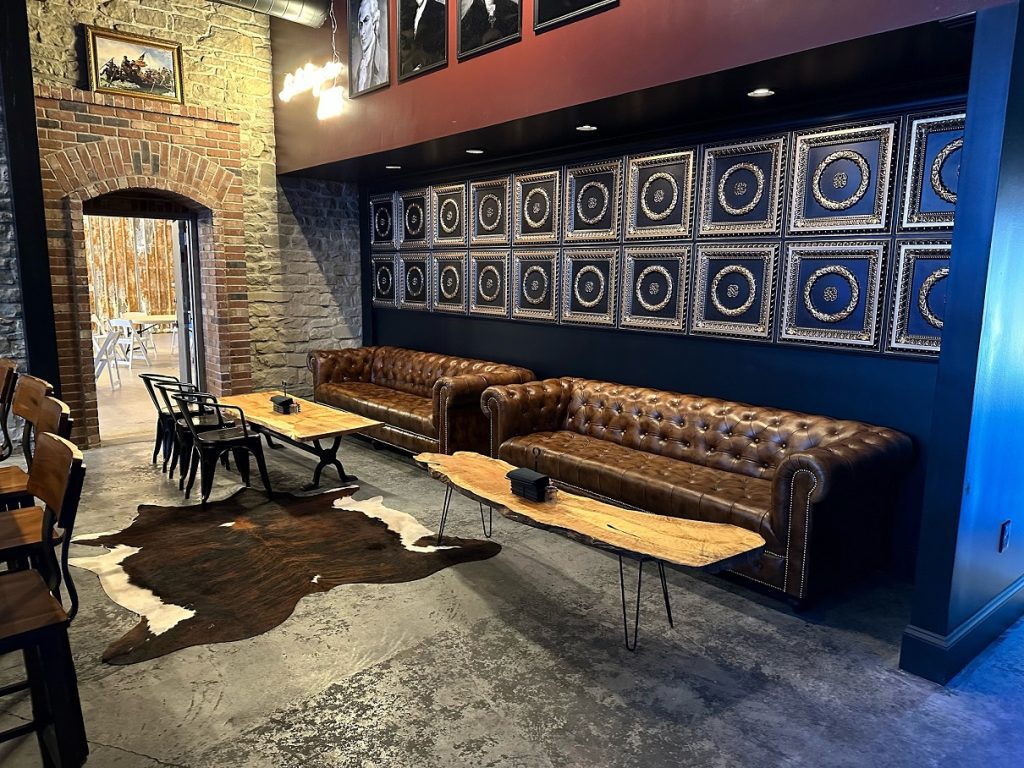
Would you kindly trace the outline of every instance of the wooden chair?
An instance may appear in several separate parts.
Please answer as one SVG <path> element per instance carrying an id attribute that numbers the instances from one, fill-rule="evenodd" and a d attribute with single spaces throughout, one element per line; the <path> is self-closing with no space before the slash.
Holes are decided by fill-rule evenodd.
<path id="1" fill-rule="evenodd" d="M 36 732 L 45 766 L 82 766 L 86 760 L 88 748 L 67 628 L 77 612 L 78 598 L 68 572 L 67 554 L 81 493 L 85 469 L 80 451 L 70 442 L 49 433 L 40 433 L 36 438 L 36 456 L 30 476 L 30 491 L 44 502 L 45 508 L 17 511 L 27 518 L 14 527 L 7 516 L 0 516 L 0 548 L 14 528 L 27 541 L 16 544 L 15 549 L 30 558 L 36 568 L 0 574 L 0 654 L 23 651 L 27 680 L 0 688 L 0 697 L 28 689 L 31 695 L 33 720 L 0 733 L 0 743 Z M 59 565 L 52 544 L 57 527 L 63 529 L 63 543 Z M 70 600 L 70 610 L 66 610 L 58 600 L 62 575 Z M 7 550 L 0 549 L 0 560 L 8 557 Z M 33 512 L 33 520 L 27 520 L 28 512 Z M 35 538 L 34 547 L 27 540 Z"/>
<path id="2" fill-rule="evenodd" d="M 10 436 L 8 423 L 16 384 L 18 378 L 16 361 L 0 357 L 0 462 L 7 459 L 13 454 L 13 443 Z"/>
<path id="3" fill-rule="evenodd" d="M 164 460 L 163 471 L 167 471 L 167 462 L 174 443 L 174 424 L 175 416 L 173 411 L 167 403 L 162 404 L 155 389 L 155 384 L 170 383 L 179 383 L 179 379 L 171 375 L 144 373 L 139 375 L 157 412 L 156 433 L 152 463 L 156 464 L 158 456 L 162 449 Z"/>
<path id="4" fill-rule="evenodd" d="M 39 406 L 31 422 L 26 422 L 25 431 L 32 429 L 36 434 L 49 433 L 55 434 L 63 438 L 69 438 L 73 423 L 68 405 L 54 397 L 46 397 Z M 29 483 L 33 461 L 29 460 L 30 471 L 27 473 L 19 467 L 8 467 L 0 468 L 0 510 L 32 506 L 33 496 L 30 491 Z"/>
<path id="5" fill-rule="evenodd" d="M 27 464 L 31 465 L 32 455 L 32 430 L 30 426 L 35 422 L 38 409 L 47 396 L 51 395 L 53 391 L 52 385 L 37 377 L 26 374 L 20 374 L 15 389 L 12 404 L 12 411 L 15 416 L 23 420 L 22 443 L 22 450 Z"/>
<path id="6" fill-rule="evenodd" d="M 250 486 L 249 453 L 255 457 L 263 484 L 269 498 L 273 495 L 259 434 L 249 431 L 243 410 L 235 406 L 219 404 L 215 396 L 204 393 L 182 393 L 173 397 L 191 433 L 192 445 L 189 459 L 189 476 L 186 488 L 186 498 L 190 497 L 198 466 L 200 473 L 202 503 L 204 507 L 210 495 L 217 462 L 230 452 L 234 457 L 245 486 Z M 204 411 L 214 413 L 219 425 L 212 429 L 198 428 L 200 415 Z M 239 426 L 234 426 L 232 421 L 224 418 L 225 411 L 238 413 Z"/>

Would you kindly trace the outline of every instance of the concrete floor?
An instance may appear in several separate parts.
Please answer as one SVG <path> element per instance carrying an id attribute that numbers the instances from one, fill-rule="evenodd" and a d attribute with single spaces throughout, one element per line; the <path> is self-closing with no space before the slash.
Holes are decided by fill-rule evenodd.
<path id="1" fill-rule="evenodd" d="M 109 377 L 105 370 L 96 383 L 101 440 L 106 443 L 135 439 L 154 428 L 155 414 L 152 403 L 142 381 L 137 377 L 141 372 L 179 376 L 179 368 L 176 351 L 171 351 L 171 335 L 166 332 L 151 335 L 156 354 L 151 354 L 150 366 L 143 360 L 134 360 L 132 370 L 125 365 L 119 366 L 120 385 L 116 385 L 119 377 L 114 376 L 115 388 L 111 389 Z"/>
<path id="2" fill-rule="evenodd" d="M 546 766 L 816 766 L 1020 766 L 1024 737 L 1024 633 L 1019 624 L 945 690 L 897 670 L 899 636 L 907 618 L 909 587 L 879 581 L 805 615 L 795 615 L 781 603 L 721 580 L 669 572 L 676 629 L 666 626 L 656 578 L 646 578 L 639 651 L 624 650 L 615 558 L 554 535 L 498 519 L 494 531 L 504 550 L 490 561 L 466 564 L 408 584 L 347 586 L 303 599 L 290 619 L 269 633 L 242 642 L 190 648 L 147 663 L 115 668 L 98 661 L 104 647 L 135 624 L 135 618 L 105 597 L 92 573 L 75 571 L 84 605 L 70 632 L 92 753 L 88 764 L 105 768 L 175 766 L 230 768 L 504 766 L 539 768 Z M 149 442 L 111 446 L 87 452 L 89 471 L 78 531 L 84 533 L 125 527 L 139 504 L 178 501 L 177 491 L 148 461 Z M 345 468 L 361 477 L 360 498 L 383 494 L 388 505 L 412 513 L 428 526 L 437 525 L 443 487 L 401 456 L 346 439 Z M 269 452 L 275 486 L 293 491 L 308 480 L 312 462 L 290 450 Z M 15 768 L 40 765 L 34 738 L 0 746 L 0 765 Z M 479 536 L 477 507 L 460 497 L 448 522 L 453 535 Z M 0 701 L 0 729 L 21 721 L 28 709 L 25 699 Z M 16 677 L 20 659 L 13 654 L 0 659 L 0 684 Z M 236 489 L 231 473 L 220 471 L 216 494 L 222 497 Z"/>

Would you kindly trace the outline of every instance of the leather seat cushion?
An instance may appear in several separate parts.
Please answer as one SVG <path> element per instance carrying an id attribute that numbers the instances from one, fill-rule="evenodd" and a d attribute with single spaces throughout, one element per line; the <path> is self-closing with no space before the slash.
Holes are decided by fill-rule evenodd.
<path id="1" fill-rule="evenodd" d="M 770 550 L 779 543 L 769 526 L 772 481 L 699 465 L 630 448 L 611 442 L 569 431 L 535 433 L 509 439 L 500 446 L 500 458 L 513 464 L 534 469 L 555 479 L 653 513 L 735 525 L 757 532 L 766 538 Z"/>
<path id="2" fill-rule="evenodd" d="M 317 389 L 317 399 L 321 402 L 425 436 L 436 438 L 437 434 L 433 421 L 433 402 L 431 397 L 423 397 L 371 383 L 350 381 L 342 383 L 323 383 Z"/>

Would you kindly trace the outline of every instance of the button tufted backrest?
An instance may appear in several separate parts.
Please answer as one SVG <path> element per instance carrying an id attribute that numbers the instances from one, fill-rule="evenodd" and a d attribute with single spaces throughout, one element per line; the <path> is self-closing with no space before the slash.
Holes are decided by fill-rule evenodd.
<path id="1" fill-rule="evenodd" d="M 868 427 L 861 423 L 691 395 L 590 380 L 576 379 L 574 383 L 564 429 L 651 453 L 760 478 L 771 478 L 779 464 L 790 454 L 843 441 Z"/>
<path id="2" fill-rule="evenodd" d="M 378 347 L 374 350 L 370 381 L 376 384 L 423 397 L 430 397 L 436 381 L 443 377 L 453 377 L 466 374 L 513 371 L 526 373 L 525 381 L 533 377 L 529 372 L 514 366 L 394 347 Z"/>

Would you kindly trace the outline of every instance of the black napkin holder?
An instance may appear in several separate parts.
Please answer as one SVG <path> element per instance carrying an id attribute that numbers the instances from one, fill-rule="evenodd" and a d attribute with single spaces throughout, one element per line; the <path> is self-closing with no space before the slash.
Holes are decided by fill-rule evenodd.
<path id="1" fill-rule="evenodd" d="M 275 412 L 286 415 L 298 411 L 297 405 L 291 397 L 284 395 L 277 395 L 270 398 Z"/>
<path id="2" fill-rule="evenodd" d="M 546 500 L 546 492 L 550 481 L 548 476 L 526 468 L 518 468 L 509 472 L 506 476 L 511 482 L 511 489 L 513 494 L 534 502 L 542 502 Z"/>

